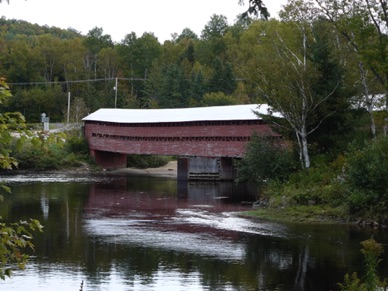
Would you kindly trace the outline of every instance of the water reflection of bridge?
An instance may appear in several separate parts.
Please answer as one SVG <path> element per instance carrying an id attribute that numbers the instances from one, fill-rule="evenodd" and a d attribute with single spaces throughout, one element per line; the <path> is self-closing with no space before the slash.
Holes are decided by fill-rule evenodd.
<path id="1" fill-rule="evenodd" d="M 106 187 L 104 183 L 94 183 L 89 189 L 88 201 L 85 205 L 86 212 L 92 215 L 96 213 L 107 217 L 121 215 L 130 215 L 136 213 L 141 213 L 145 215 L 151 213 L 161 218 L 176 215 L 177 209 L 193 209 L 193 208 L 210 210 L 218 212 L 244 210 L 251 209 L 249 204 L 257 198 L 256 190 L 245 185 L 238 185 L 231 181 L 216 181 L 212 182 L 206 181 L 178 181 L 177 184 L 174 180 L 161 178 L 130 176 L 122 175 L 124 176 L 112 176 L 110 187 Z M 242 203 L 243 200 L 248 203 Z"/>
<path id="2" fill-rule="evenodd" d="M 267 105 L 249 105 L 223 106 L 198 108 L 168 109 L 101 109 L 84 118 L 85 126 L 85 135 L 88 141 L 91 154 L 99 165 L 109 169 L 126 167 L 126 154 L 161 155 L 167 155 L 178 156 L 178 179 L 183 180 L 191 179 L 228 180 L 234 178 L 233 159 L 242 157 L 247 143 L 254 132 L 265 136 L 278 137 L 264 121 L 255 112 L 266 114 L 270 113 Z"/>

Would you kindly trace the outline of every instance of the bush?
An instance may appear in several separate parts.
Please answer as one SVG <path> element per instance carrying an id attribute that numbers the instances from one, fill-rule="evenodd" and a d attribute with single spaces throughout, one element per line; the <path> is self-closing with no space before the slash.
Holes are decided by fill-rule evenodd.
<path id="1" fill-rule="evenodd" d="M 68 131 L 65 145 L 66 151 L 73 153 L 75 153 L 85 155 L 89 154 L 89 146 L 87 140 L 81 135 L 80 135 L 78 131 L 72 131 L 74 132 L 69 132 Z"/>
<path id="2" fill-rule="evenodd" d="M 292 152 L 277 140 L 273 140 L 254 134 L 247 146 L 246 152 L 242 160 L 237 163 L 237 177 L 238 181 L 247 182 L 253 182 L 260 185 L 271 180 L 286 180 L 288 176 L 295 168 L 295 163 L 293 157 Z"/>
<path id="3" fill-rule="evenodd" d="M 58 148 L 54 146 L 50 146 L 49 148 L 39 147 L 34 147 L 30 145 L 26 145 L 23 150 L 15 154 L 15 157 L 18 161 L 19 165 L 18 167 L 22 169 L 30 169 L 49 170 L 53 170 L 61 168 L 61 162 L 63 158 L 67 155 L 63 150 Z"/>
<path id="4" fill-rule="evenodd" d="M 167 164 L 171 159 L 172 158 L 167 156 L 147 155 L 128 155 L 127 158 L 127 166 L 129 167 L 142 168 L 142 169 L 149 168 L 155 168 L 163 166 Z"/>
<path id="5" fill-rule="evenodd" d="M 68 132 L 68 134 L 52 134 L 45 136 L 40 136 L 27 139 L 22 148 L 17 151 L 15 142 L 12 155 L 18 160 L 20 170 L 21 169 L 52 170 L 83 166 L 83 161 L 90 164 L 89 151 L 88 146 L 84 138 L 75 132 Z"/>
<path id="6" fill-rule="evenodd" d="M 388 138 L 380 138 L 380 139 L 369 141 L 362 150 L 353 150 L 347 155 L 346 174 L 346 180 L 351 194 L 349 195 L 348 200 L 352 212 L 357 212 L 363 209 L 370 208 L 373 206 L 377 206 L 382 211 L 387 210 L 388 206 L 386 202 L 388 198 L 388 142 Z"/>
<path id="7" fill-rule="evenodd" d="M 338 207 L 343 205 L 346 195 L 348 192 L 345 185 L 338 177 L 339 170 L 327 165 L 322 164 L 321 166 L 289 174 L 288 181 L 284 183 L 274 182 L 269 183 L 265 190 L 265 196 L 271 197 L 276 196 L 281 196 L 284 201 L 288 201 L 288 205 L 327 205 L 331 207 Z"/>

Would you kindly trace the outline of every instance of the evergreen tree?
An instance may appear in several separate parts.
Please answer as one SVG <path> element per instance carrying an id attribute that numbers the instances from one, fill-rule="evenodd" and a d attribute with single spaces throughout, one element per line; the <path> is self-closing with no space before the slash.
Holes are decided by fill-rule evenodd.
<path id="1" fill-rule="evenodd" d="M 178 65 L 174 64 L 165 68 L 163 71 L 163 77 L 160 95 L 159 103 L 160 107 L 165 108 L 180 108 L 188 106 L 189 96 L 189 84 L 183 73 L 182 68 Z"/>
<path id="2" fill-rule="evenodd" d="M 208 86 L 207 92 L 221 92 L 227 94 L 225 95 L 230 95 L 236 90 L 237 86 L 236 78 L 235 78 L 233 70 L 231 63 L 227 63 L 224 65 L 220 58 L 216 58 L 213 63 L 213 73 L 209 81 Z"/>
<path id="3" fill-rule="evenodd" d="M 206 92 L 205 83 L 204 77 L 202 72 L 201 71 L 199 72 L 193 72 L 191 78 L 191 97 L 193 101 L 194 104 L 200 104 L 201 101 L 203 97 Z"/>

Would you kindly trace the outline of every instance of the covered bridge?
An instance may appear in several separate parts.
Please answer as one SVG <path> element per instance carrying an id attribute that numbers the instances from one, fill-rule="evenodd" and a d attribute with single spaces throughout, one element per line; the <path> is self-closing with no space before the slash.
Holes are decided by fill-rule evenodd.
<path id="1" fill-rule="evenodd" d="M 178 176 L 182 179 L 206 178 L 217 179 L 231 179 L 233 175 L 233 158 L 241 158 L 244 154 L 246 145 L 253 133 L 274 137 L 279 137 L 255 112 L 266 114 L 270 114 L 268 105 L 249 104 L 245 105 L 203 107 L 172 109 L 101 109 L 89 115 L 83 119 L 85 127 L 85 135 L 89 144 L 90 152 L 98 164 L 106 168 L 119 168 L 126 167 L 126 154 L 155 155 L 167 155 L 178 156 Z"/>

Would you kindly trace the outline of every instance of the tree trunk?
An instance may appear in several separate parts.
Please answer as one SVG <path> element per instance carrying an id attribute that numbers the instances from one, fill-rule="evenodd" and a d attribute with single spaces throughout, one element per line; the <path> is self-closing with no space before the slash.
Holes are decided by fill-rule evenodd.
<path id="1" fill-rule="evenodd" d="M 307 135 L 305 127 L 304 129 L 303 127 L 299 133 L 298 132 L 299 138 L 300 153 L 302 157 L 302 165 L 304 169 L 308 169 L 310 166 L 310 161 L 308 149 Z"/>
<path id="2" fill-rule="evenodd" d="M 363 63 L 359 60 L 358 64 L 360 72 L 360 76 L 362 83 L 362 88 L 365 102 L 370 119 L 370 126 L 373 139 L 374 138 L 376 137 L 376 128 L 374 119 L 373 114 L 373 97 L 370 95 L 369 90 L 367 79 L 365 68 Z"/>

